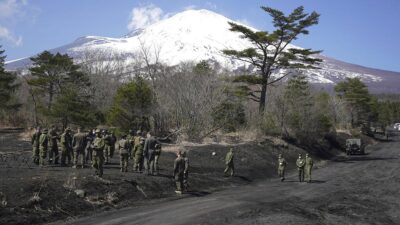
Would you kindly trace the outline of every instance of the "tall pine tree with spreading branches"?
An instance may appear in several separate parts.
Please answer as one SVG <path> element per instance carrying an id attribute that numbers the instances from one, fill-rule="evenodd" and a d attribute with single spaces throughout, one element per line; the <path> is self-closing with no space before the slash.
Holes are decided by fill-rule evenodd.
<path id="1" fill-rule="evenodd" d="M 249 40 L 255 46 L 247 49 L 239 50 L 227 49 L 222 52 L 233 58 L 253 65 L 257 70 L 257 74 L 242 75 L 235 78 L 235 82 L 247 83 L 240 87 L 246 94 L 251 99 L 259 103 L 259 113 L 264 113 L 267 101 L 267 90 L 268 86 L 281 80 L 288 75 L 294 69 L 309 69 L 314 68 L 321 60 L 312 56 L 321 52 L 310 49 L 290 48 L 290 43 L 298 38 L 299 35 L 305 35 L 309 34 L 308 27 L 318 24 L 320 14 L 315 12 L 309 13 L 304 13 L 304 7 L 300 6 L 288 15 L 276 9 L 268 7 L 260 7 L 272 17 L 273 25 L 276 29 L 272 32 L 264 31 L 254 31 L 247 27 L 229 21 L 231 31 L 240 33 L 242 38 Z M 259 90 L 249 87 L 255 85 L 260 86 Z"/>
<path id="2" fill-rule="evenodd" d="M 5 59 L 6 57 L 4 54 L 5 50 L 2 50 L 2 46 L 0 44 L 0 110 L 2 111 L 6 110 L 5 111 L 13 109 L 17 109 L 20 105 L 20 104 L 14 102 L 12 97 L 14 93 L 18 86 L 18 83 L 16 82 L 17 78 L 16 74 L 9 72 L 6 71 L 4 67 L 5 63 Z"/>

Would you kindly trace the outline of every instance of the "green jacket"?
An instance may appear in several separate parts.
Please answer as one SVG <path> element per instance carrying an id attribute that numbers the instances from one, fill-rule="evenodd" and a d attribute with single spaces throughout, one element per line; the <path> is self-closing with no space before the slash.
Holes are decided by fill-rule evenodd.
<path id="1" fill-rule="evenodd" d="M 40 149 L 42 149 L 47 150 L 48 148 L 48 135 L 46 134 L 41 134 L 39 139 Z"/>
<path id="2" fill-rule="evenodd" d="M 297 158 L 296 165 L 299 169 L 303 169 L 305 165 L 305 160 L 301 158 L 299 158 L 298 160 Z"/>
<path id="3" fill-rule="evenodd" d="M 313 166 L 313 161 L 311 157 L 306 157 L 305 162 L 305 167 L 312 168 Z"/>
<path id="4" fill-rule="evenodd" d="M 125 139 L 122 139 L 118 141 L 118 149 L 121 155 L 124 154 L 128 154 L 129 152 L 130 145 L 129 141 Z"/>
<path id="5" fill-rule="evenodd" d="M 286 160 L 283 158 L 279 158 L 278 161 L 278 167 L 281 168 L 285 168 L 287 164 Z"/>
<path id="6" fill-rule="evenodd" d="M 100 137 L 96 137 L 93 142 L 93 149 L 96 151 L 103 151 L 104 147 L 105 147 L 105 143 L 104 139 Z"/>
<path id="7" fill-rule="evenodd" d="M 233 152 L 229 151 L 226 156 L 225 158 L 225 162 L 226 164 L 230 164 L 233 163 L 234 156 Z"/>

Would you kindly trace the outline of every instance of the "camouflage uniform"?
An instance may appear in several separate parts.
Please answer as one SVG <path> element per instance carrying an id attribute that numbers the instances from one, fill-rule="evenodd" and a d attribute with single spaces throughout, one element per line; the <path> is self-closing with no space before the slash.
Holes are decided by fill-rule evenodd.
<path id="1" fill-rule="evenodd" d="M 43 132 L 40 136 L 39 141 L 40 156 L 39 160 L 39 164 L 42 166 L 44 165 L 44 161 L 47 157 L 48 145 L 48 133 L 47 135 L 48 130 L 46 129 L 45 128 Z"/>
<path id="2" fill-rule="evenodd" d="M 156 175 L 158 175 L 159 171 L 159 160 L 161 153 L 161 144 L 159 143 L 157 143 L 155 147 L 155 151 L 154 155 L 155 153 L 154 160 L 154 170 Z"/>
<path id="3" fill-rule="evenodd" d="M 74 155 L 74 168 L 76 168 L 78 163 L 79 156 L 81 156 L 81 165 L 83 169 L 85 162 L 84 157 L 85 159 L 85 154 L 86 140 L 87 142 L 86 136 L 88 136 L 84 133 L 80 131 L 80 128 L 77 133 L 73 136 L 72 147 L 73 145 Z"/>
<path id="4" fill-rule="evenodd" d="M 39 140 L 41 135 L 40 128 L 37 128 L 37 129 L 33 135 L 32 136 L 31 142 L 32 146 L 32 159 L 35 164 L 39 164 Z"/>
<path id="5" fill-rule="evenodd" d="M 160 144 L 153 136 L 149 135 L 147 139 L 146 138 L 144 146 L 143 155 L 145 160 L 145 164 L 146 170 L 147 175 L 151 174 L 154 175 L 156 171 L 155 170 L 155 164 L 156 146 L 158 144 Z"/>
<path id="6" fill-rule="evenodd" d="M 133 154 L 134 146 L 134 139 L 133 130 L 129 130 L 126 140 L 129 142 L 129 158 L 132 159 L 134 158 Z"/>
<path id="7" fill-rule="evenodd" d="M 185 163 L 184 159 L 181 155 L 181 152 L 178 152 L 177 157 L 174 162 L 174 171 L 173 175 L 176 183 L 176 188 L 177 186 L 176 192 L 180 194 L 182 192 L 183 186 L 183 180 L 185 168 Z"/>
<path id="8" fill-rule="evenodd" d="M 115 147 L 117 140 L 116 136 L 115 136 L 113 131 L 110 132 L 112 133 L 108 136 L 110 136 L 110 139 L 111 143 L 110 141 L 109 153 L 109 157 L 112 158 L 113 158 L 113 156 L 115 151 Z"/>
<path id="9" fill-rule="evenodd" d="M 305 163 L 305 168 L 304 166 L 305 173 L 305 177 L 307 182 L 311 182 L 311 172 L 313 165 L 313 161 L 311 157 L 310 158 L 308 154 L 306 154 Z"/>
<path id="10" fill-rule="evenodd" d="M 139 135 L 134 137 L 134 145 L 133 149 L 132 154 L 134 158 L 134 165 L 133 167 L 135 172 L 142 172 L 143 166 L 143 157 L 144 139 L 140 136 Z"/>
<path id="11" fill-rule="evenodd" d="M 94 133 L 95 131 L 91 132 L 93 131 L 89 130 L 86 136 L 86 140 L 85 155 L 85 164 L 88 163 L 89 160 L 92 161 L 92 154 L 93 150 L 91 146 L 95 138 L 95 134 Z"/>
<path id="12" fill-rule="evenodd" d="M 54 157 L 54 163 L 57 164 L 58 164 L 59 156 L 58 145 L 57 141 L 59 138 L 59 137 L 55 128 L 54 126 L 50 131 L 48 135 L 49 143 L 49 163 L 50 165 L 53 161 L 53 155 Z"/>
<path id="13" fill-rule="evenodd" d="M 118 141 L 118 144 L 117 144 L 120 156 L 120 162 L 121 172 L 128 172 L 129 154 L 129 150 L 130 144 L 129 142 L 126 138 L 126 136 L 123 136 L 121 140 Z"/>
<path id="14" fill-rule="evenodd" d="M 96 171 L 94 172 L 100 177 L 102 177 L 103 173 L 104 153 L 105 143 L 103 138 L 101 137 L 100 130 L 96 130 L 96 137 L 93 142 L 93 158 L 92 163 L 93 169 L 94 167 Z"/>
<path id="15" fill-rule="evenodd" d="M 116 137 L 112 134 L 108 134 L 110 133 L 105 132 L 104 137 L 105 146 L 104 151 L 105 159 L 105 163 L 109 163 L 109 158 L 112 158 L 113 153 L 115 149 Z"/>
<path id="16" fill-rule="evenodd" d="M 234 176 L 235 172 L 233 159 L 234 159 L 233 149 L 231 148 L 229 152 L 227 154 L 225 158 L 225 161 L 226 167 L 224 171 L 225 176 L 227 176 L 228 172 L 231 171 L 230 176 Z"/>
<path id="17" fill-rule="evenodd" d="M 184 160 L 185 164 L 185 166 L 183 178 L 183 185 L 184 191 L 188 192 L 188 178 L 189 164 L 189 160 L 187 156 L 187 153 L 185 152 L 183 152 L 182 156 Z"/>
<path id="18" fill-rule="evenodd" d="M 298 169 L 299 182 L 303 182 L 304 180 L 304 171 L 305 161 L 301 156 L 301 154 L 299 154 L 299 157 L 296 162 L 296 165 Z"/>
<path id="19" fill-rule="evenodd" d="M 280 177 L 281 181 L 284 181 L 285 179 L 285 170 L 287 163 L 285 159 L 283 158 L 281 154 L 280 153 L 278 160 L 278 176 Z"/>
<path id="20" fill-rule="evenodd" d="M 67 128 L 63 134 L 62 133 L 60 141 L 61 149 L 61 165 L 64 166 L 65 166 L 66 160 L 68 161 L 68 164 L 71 164 L 72 156 L 72 139 L 69 128 Z"/>

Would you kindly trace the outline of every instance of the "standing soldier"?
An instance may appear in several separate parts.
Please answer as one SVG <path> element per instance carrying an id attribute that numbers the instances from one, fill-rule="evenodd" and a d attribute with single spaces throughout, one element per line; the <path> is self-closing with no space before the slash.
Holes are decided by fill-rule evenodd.
<path id="1" fill-rule="evenodd" d="M 305 160 L 303 159 L 301 154 L 299 154 L 299 156 L 296 162 L 296 165 L 298 169 L 299 182 L 303 182 L 304 180 L 304 172 Z"/>
<path id="2" fill-rule="evenodd" d="M 161 144 L 152 136 L 151 132 L 148 132 L 147 134 L 147 138 L 145 141 L 143 155 L 144 155 L 146 171 L 147 175 L 154 175 L 155 171 L 154 170 L 154 163 L 156 147 L 156 144 Z"/>
<path id="3" fill-rule="evenodd" d="M 162 147 L 160 143 L 158 143 L 155 145 L 154 162 L 154 167 L 155 175 L 158 175 L 159 173 L 159 160 L 161 153 L 162 148 L 160 147 Z"/>
<path id="4" fill-rule="evenodd" d="M 286 160 L 282 157 L 282 154 L 279 154 L 278 161 L 278 175 L 280 178 L 282 183 L 285 179 L 285 169 L 287 164 Z"/>
<path id="5" fill-rule="evenodd" d="M 109 163 L 109 159 L 111 152 L 112 140 L 113 142 L 111 134 L 106 130 L 103 130 L 103 138 L 105 145 L 104 150 L 105 164 L 107 164 Z"/>
<path id="6" fill-rule="evenodd" d="M 188 177 L 189 163 L 189 159 L 188 159 L 186 151 L 185 150 L 182 154 L 182 156 L 184 160 L 185 164 L 183 180 L 183 187 L 185 192 L 189 191 L 188 190 Z"/>
<path id="7" fill-rule="evenodd" d="M 92 161 L 92 151 L 93 151 L 91 147 L 93 142 L 95 138 L 95 130 L 88 130 L 88 132 L 86 136 L 86 140 L 85 155 L 85 164 L 87 164 L 89 160 Z"/>
<path id="8" fill-rule="evenodd" d="M 59 137 L 57 133 L 57 130 L 55 126 L 52 126 L 51 130 L 50 130 L 48 135 L 49 143 L 49 163 L 50 165 L 53 161 L 53 155 L 54 157 L 54 164 L 58 164 L 59 156 L 57 140 L 59 139 Z"/>
<path id="9" fill-rule="evenodd" d="M 115 149 L 115 144 L 116 146 L 117 139 L 114 133 L 114 131 L 112 131 L 109 133 L 110 141 L 109 154 L 109 158 L 113 158 L 114 153 Z"/>
<path id="10" fill-rule="evenodd" d="M 126 138 L 129 143 L 130 143 L 129 154 L 129 158 L 132 159 L 134 158 L 133 152 L 134 148 L 134 132 L 131 128 L 128 132 L 127 138 Z"/>
<path id="11" fill-rule="evenodd" d="M 68 161 L 68 164 L 71 164 L 71 160 L 72 144 L 72 138 L 70 132 L 71 131 L 70 128 L 66 128 L 64 132 L 61 136 L 60 142 L 61 148 L 61 166 L 65 166 L 66 160 Z"/>
<path id="12" fill-rule="evenodd" d="M 175 192 L 178 194 L 180 194 L 182 193 L 183 181 L 185 166 L 185 162 L 182 156 L 182 155 L 181 151 L 178 151 L 177 156 L 177 157 L 174 162 L 174 171 L 173 175 L 176 183 L 176 188 L 177 188 Z"/>
<path id="13" fill-rule="evenodd" d="M 121 140 L 118 141 L 118 148 L 120 156 L 120 162 L 121 172 L 128 172 L 129 153 L 129 148 L 130 144 L 128 140 L 126 139 L 127 135 L 123 135 L 121 139 Z"/>
<path id="14" fill-rule="evenodd" d="M 309 184 L 311 181 L 311 172 L 313 165 L 313 161 L 311 157 L 309 157 L 309 154 L 306 154 L 305 163 L 305 177 L 308 179 L 306 180 Z"/>
<path id="15" fill-rule="evenodd" d="M 40 127 L 37 127 L 35 130 L 34 135 L 33 133 L 31 141 L 32 147 L 32 159 L 34 163 L 38 165 L 39 163 L 39 141 L 41 133 Z"/>
<path id="16" fill-rule="evenodd" d="M 105 144 L 104 140 L 101 135 L 101 133 L 99 129 L 98 129 L 94 132 L 96 133 L 96 137 L 93 142 L 93 156 L 92 165 L 94 169 L 95 167 L 95 174 L 100 177 L 102 177 L 103 173 L 104 153 Z"/>
<path id="17" fill-rule="evenodd" d="M 234 164 L 233 160 L 234 160 L 233 148 L 230 148 L 230 150 L 227 154 L 225 158 L 225 161 L 226 167 L 224 171 L 224 175 L 227 176 L 228 172 L 231 171 L 230 176 L 233 177 L 235 173 L 234 170 Z"/>
<path id="18" fill-rule="evenodd" d="M 87 136 L 85 133 L 81 132 L 81 128 L 78 128 L 77 132 L 73 137 L 73 139 L 72 144 L 74 152 L 74 163 L 73 168 L 77 168 L 79 155 L 80 157 L 81 155 L 81 168 L 84 168 L 85 160 L 84 161 L 85 155 L 86 140 L 86 136 Z"/>
<path id="19" fill-rule="evenodd" d="M 44 160 L 45 160 L 47 156 L 48 146 L 48 133 L 47 135 L 48 129 L 45 128 L 40 136 L 39 141 L 40 156 L 39 161 L 40 166 L 44 166 Z"/>
<path id="20" fill-rule="evenodd" d="M 144 139 L 141 135 L 141 131 L 139 130 L 138 129 L 137 134 L 134 138 L 133 145 L 134 145 L 132 153 L 132 157 L 134 157 L 134 165 L 133 167 L 135 172 L 137 172 L 141 173 L 143 168 L 143 157 Z"/>

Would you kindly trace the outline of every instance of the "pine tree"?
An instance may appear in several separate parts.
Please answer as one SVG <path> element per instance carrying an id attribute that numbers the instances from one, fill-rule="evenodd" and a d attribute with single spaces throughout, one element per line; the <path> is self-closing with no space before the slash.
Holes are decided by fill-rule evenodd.
<path id="1" fill-rule="evenodd" d="M 126 131 L 133 128 L 138 129 L 146 130 L 150 130 L 150 126 L 149 121 L 151 114 L 151 109 L 154 103 L 153 96 L 153 92 L 150 86 L 146 81 L 141 78 L 137 78 L 137 79 L 133 81 L 122 86 L 118 89 L 113 101 L 113 105 L 107 115 L 107 122 L 112 125 L 120 127 Z"/>
<path id="2" fill-rule="evenodd" d="M 74 64 L 73 59 L 66 54 L 62 54 L 58 53 L 55 55 L 47 51 L 44 51 L 36 57 L 32 57 L 31 59 L 33 62 L 33 67 L 29 69 L 33 78 L 28 81 L 28 84 L 36 88 L 44 95 L 48 98 L 47 102 L 47 106 L 48 110 L 51 110 L 54 98 L 62 91 L 62 89 L 69 85 L 71 85 L 78 89 L 90 86 L 89 78 L 85 74 L 80 71 L 80 67 Z"/>
<path id="3" fill-rule="evenodd" d="M 364 122 L 368 122 L 371 115 L 371 101 L 372 99 L 367 87 L 359 78 L 348 78 L 344 81 L 340 82 L 336 85 L 334 89 L 338 96 L 346 101 L 346 106 L 350 115 L 351 121 L 351 126 L 354 127 L 360 125 Z"/>
<path id="4" fill-rule="evenodd" d="M 13 98 L 13 93 L 14 93 L 18 86 L 17 82 L 17 78 L 16 74 L 9 72 L 6 71 L 4 67 L 5 63 L 5 59 L 6 57 L 4 54 L 5 50 L 2 50 L 0 45 L 0 109 L 1 111 L 5 110 L 5 111 L 13 109 L 17 109 L 20 105 L 14 102 L 12 96 Z"/>
<path id="5" fill-rule="evenodd" d="M 303 69 L 316 68 L 313 66 L 322 61 L 311 56 L 315 54 L 320 53 L 320 51 L 314 51 L 310 49 L 288 48 L 289 44 L 296 39 L 302 34 L 307 35 L 309 32 L 307 28 L 318 23 L 320 14 L 313 12 L 310 14 L 304 12 L 304 7 L 300 6 L 287 16 L 281 11 L 267 7 L 260 7 L 272 17 L 273 21 L 273 26 L 277 29 L 272 32 L 264 31 L 256 32 L 244 26 L 230 22 L 230 30 L 242 34 L 242 38 L 249 40 L 255 47 L 242 50 L 224 50 L 223 53 L 234 58 L 252 64 L 257 70 L 258 74 L 238 76 L 235 80 L 237 82 L 244 82 L 250 85 L 259 85 L 261 90 L 256 90 L 244 86 L 240 87 L 246 92 L 249 98 L 259 103 L 259 112 L 263 113 L 266 107 L 267 93 L 268 86 L 279 81 L 288 75 L 292 69 Z"/>

